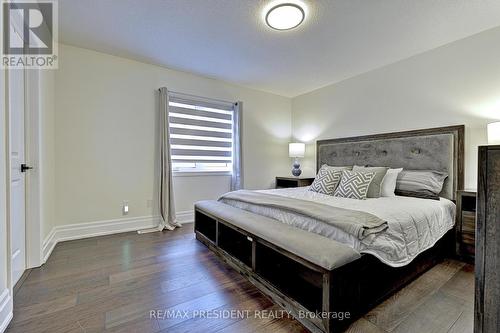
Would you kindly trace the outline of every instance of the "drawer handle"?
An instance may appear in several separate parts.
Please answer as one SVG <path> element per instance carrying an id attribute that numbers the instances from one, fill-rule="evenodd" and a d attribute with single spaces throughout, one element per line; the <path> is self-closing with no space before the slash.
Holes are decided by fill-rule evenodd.
<path id="1" fill-rule="evenodd" d="M 251 242 L 254 240 L 249 236 L 247 236 L 247 240 Z"/>

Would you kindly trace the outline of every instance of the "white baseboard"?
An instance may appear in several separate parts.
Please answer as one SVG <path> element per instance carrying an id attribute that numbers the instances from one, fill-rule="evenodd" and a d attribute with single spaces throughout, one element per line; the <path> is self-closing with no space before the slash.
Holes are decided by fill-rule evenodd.
<path id="1" fill-rule="evenodd" d="M 183 211 L 176 213 L 176 218 L 178 223 L 185 224 L 194 222 L 194 210 L 191 210 L 187 211 Z"/>
<path id="2" fill-rule="evenodd" d="M 9 289 L 4 289 L 0 295 L 0 333 L 3 333 L 6 329 L 10 322 L 13 316 L 12 301 Z"/>
<path id="3" fill-rule="evenodd" d="M 51 228 L 53 229 L 49 232 L 49 234 L 44 240 L 42 246 L 42 263 L 45 263 L 52 252 L 57 243 L 57 241 L 55 237 L 55 228 Z"/>
<path id="4" fill-rule="evenodd" d="M 74 224 L 58 226 L 54 227 L 44 241 L 42 249 L 43 253 L 43 262 L 45 263 L 58 242 L 92 237 L 138 230 L 152 228 L 159 224 L 159 217 L 155 216 L 142 216 L 144 217 L 125 218 Z M 183 211 L 176 214 L 177 221 L 182 224 L 194 222 L 194 211 Z"/>

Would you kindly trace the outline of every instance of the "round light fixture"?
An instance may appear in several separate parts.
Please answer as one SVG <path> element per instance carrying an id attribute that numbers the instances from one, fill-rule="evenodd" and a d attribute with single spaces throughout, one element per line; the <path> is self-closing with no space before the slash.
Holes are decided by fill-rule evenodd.
<path id="1" fill-rule="evenodd" d="M 305 12 L 299 5 L 291 3 L 284 3 L 273 7 L 268 11 L 265 17 L 266 23 L 272 28 L 278 30 L 287 30 L 292 29 L 296 27 L 302 23 L 305 17 Z"/>

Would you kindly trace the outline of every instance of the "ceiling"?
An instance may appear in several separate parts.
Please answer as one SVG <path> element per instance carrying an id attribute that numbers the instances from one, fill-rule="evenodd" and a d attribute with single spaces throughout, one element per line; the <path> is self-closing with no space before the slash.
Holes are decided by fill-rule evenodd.
<path id="1" fill-rule="evenodd" d="M 301 2 L 307 4 L 307 17 L 302 25 L 291 31 L 276 31 L 263 24 L 263 10 L 277 1 L 249 0 L 61 0 L 59 4 L 59 40 L 65 43 L 210 77 L 290 97 L 296 96 L 386 65 L 500 25 L 500 0 L 290 0 L 286 2 Z"/>

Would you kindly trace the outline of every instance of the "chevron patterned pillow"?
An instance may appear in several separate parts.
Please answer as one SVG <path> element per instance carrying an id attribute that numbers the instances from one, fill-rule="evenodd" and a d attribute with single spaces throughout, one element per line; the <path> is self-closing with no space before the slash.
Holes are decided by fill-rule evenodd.
<path id="1" fill-rule="evenodd" d="M 356 172 L 345 170 L 342 173 L 341 181 L 334 193 L 334 197 L 342 197 L 347 198 L 358 199 L 362 200 L 366 199 L 369 186 L 373 179 L 376 173 L 374 172 Z"/>
<path id="2" fill-rule="evenodd" d="M 319 171 L 313 182 L 308 190 L 329 195 L 333 195 L 334 192 L 340 181 L 342 174 L 342 170 L 335 170 L 326 166 L 322 166 Z"/>

